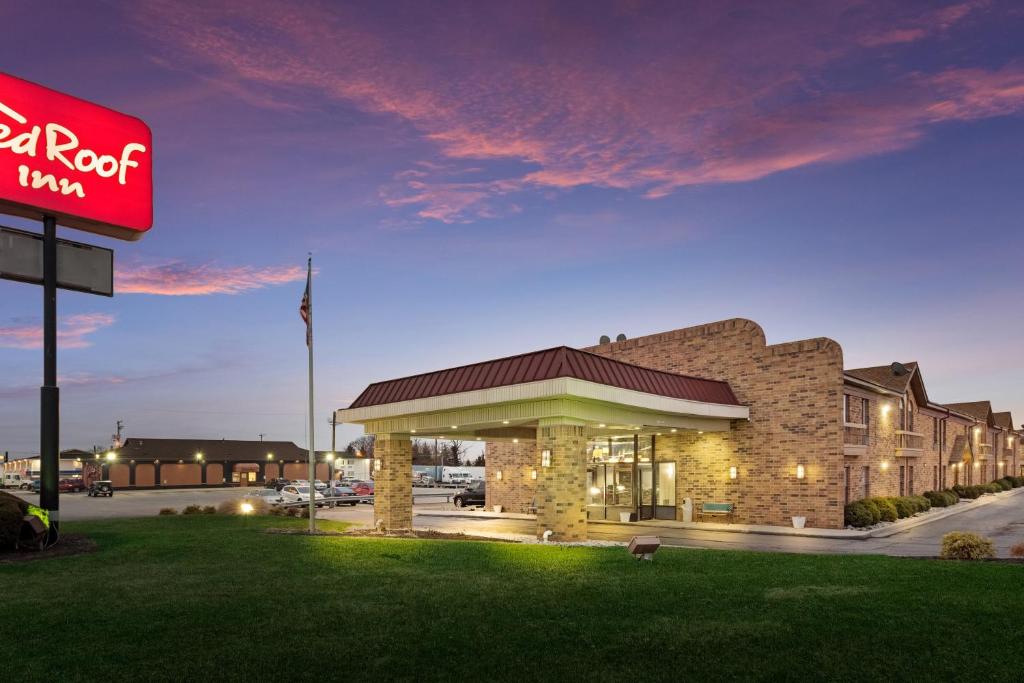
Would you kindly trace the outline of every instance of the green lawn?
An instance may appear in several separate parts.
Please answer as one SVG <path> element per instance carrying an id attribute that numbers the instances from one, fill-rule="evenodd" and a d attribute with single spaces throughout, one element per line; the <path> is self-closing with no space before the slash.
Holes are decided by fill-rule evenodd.
<path id="1" fill-rule="evenodd" d="M 89 533 L 100 546 L 93 554 L 0 566 L 2 680 L 241 680 L 356 679 L 571 680 L 866 679 L 1021 679 L 1024 618 L 1024 566 L 977 564 L 867 557 L 810 556 L 662 549 L 653 563 L 636 563 L 622 548 L 562 548 L 493 543 L 267 535 L 262 527 L 305 524 L 302 520 L 196 516 L 66 524 L 67 532 Z"/>

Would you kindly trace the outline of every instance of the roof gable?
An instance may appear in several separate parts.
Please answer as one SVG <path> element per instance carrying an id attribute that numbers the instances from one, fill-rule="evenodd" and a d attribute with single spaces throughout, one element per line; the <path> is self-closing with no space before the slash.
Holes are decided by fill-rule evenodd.
<path id="1" fill-rule="evenodd" d="M 992 421 L 992 413 L 990 401 L 974 401 L 976 402 L 954 403 L 945 404 L 945 406 L 951 410 L 967 415 L 981 421 L 984 421 L 989 424 L 994 424 Z"/>

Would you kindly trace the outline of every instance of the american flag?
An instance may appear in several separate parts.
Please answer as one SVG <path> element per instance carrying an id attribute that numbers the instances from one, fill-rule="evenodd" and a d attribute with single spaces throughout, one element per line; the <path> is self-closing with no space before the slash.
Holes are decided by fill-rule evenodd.
<path id="1" fill-rule="evenodd" d="M 299 309 L 300 315 L 306 325 L 306 339 L 307 347 L 311 345 L 312 328 L 310 322 L 311 303 L 310 301 L 311 279 L 311 263 L 307 275 L 307 285 Z"/>

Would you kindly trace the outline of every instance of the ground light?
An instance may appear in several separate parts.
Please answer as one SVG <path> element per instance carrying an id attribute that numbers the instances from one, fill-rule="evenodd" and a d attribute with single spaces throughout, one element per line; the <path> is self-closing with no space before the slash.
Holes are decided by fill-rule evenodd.
<path id="1" fill-rule="evenodd" d="M 245 515 L 251 514 L 255 510 L 252 504 L 248 502 L 242 502 L 240 508 L 241 512 Z"/>

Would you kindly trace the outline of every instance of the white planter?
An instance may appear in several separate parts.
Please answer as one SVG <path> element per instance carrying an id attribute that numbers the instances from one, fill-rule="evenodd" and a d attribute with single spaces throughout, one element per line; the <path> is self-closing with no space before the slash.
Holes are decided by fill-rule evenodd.
<path id="1" fill-rule="evenodd" d="M 496 513 L 501 513 L 503 508 L 503 506 L 499 505 L 494 505 L 492 510 Z"/>
<path id="2" fill-rule="evenodd" d="M 792 521 L 793 527 L 797 529 L 804 529 L 806 521 L 806 516 L 793 516 Z"/>
<path id="3" fill-rule="evenodd" d="M 627 512 L 620 512 L 620 522 L 630 522 L 631 520 L 631 513 Z"/>

